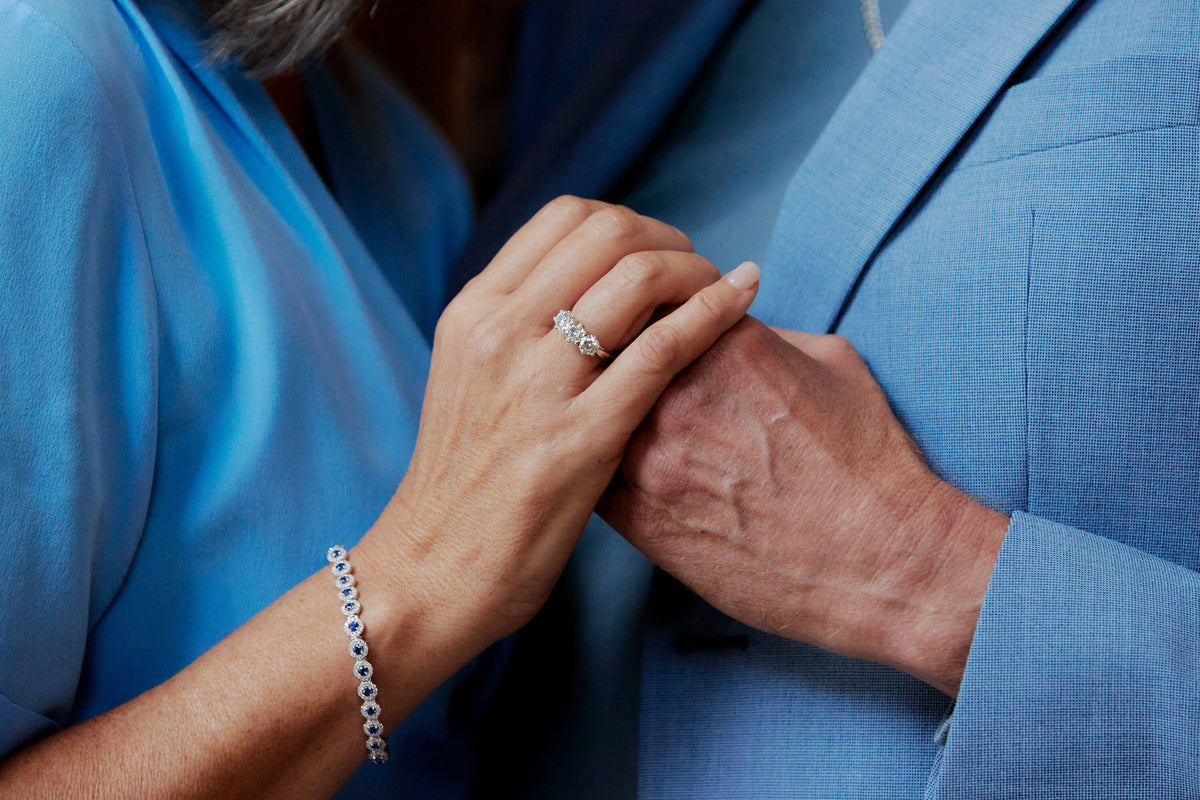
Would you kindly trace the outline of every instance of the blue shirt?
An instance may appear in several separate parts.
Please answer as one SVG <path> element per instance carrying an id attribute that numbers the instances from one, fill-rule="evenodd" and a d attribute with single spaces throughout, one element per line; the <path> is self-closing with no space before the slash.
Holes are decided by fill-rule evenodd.
<path id="1" fill-rule="evenodd" d="M 171 0 L 0 0 L 0 405 L 0 522 L 6 554 L 0 567 L 0 755 L 78 720 L 103 712 L 166 680 L 322 564 L 326 546 L 353 542 L 373 523 L 403 476 L 415 437 L 429 359 L 428 332 L 444 300 L 444 270 L 469 231 L 471 198 L 457 166 L 430 126 L 363 55 L 347 52 L 310 77 L 332 193 L 318 176 L 259 84 L 205 63 L 195 6 Z M 392 737 L 393 763 L 356 776 L 345 796 L 389 796 L 418 786 L 422 797 L 461 797 L 470 774 L 464 731 L 448 720 L 449 686 L 430 699 Z"/>

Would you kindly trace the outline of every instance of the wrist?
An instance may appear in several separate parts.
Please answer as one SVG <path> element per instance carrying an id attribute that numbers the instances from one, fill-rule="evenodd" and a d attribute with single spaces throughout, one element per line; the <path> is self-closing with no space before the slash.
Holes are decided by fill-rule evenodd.
<path id="1" fill-rule="evenodd" d="M 362 615 L 376 668 L 381 673 L 396 673 L 394 680 L 412 683 L 413 676 L 428 686 L 414 687 L 418 696 L 427 696 L 497 638 L 489 634 L 474 604 L 467 600 L 472 594 L 464 576 L 456 573 L 442 549 L 436 546 L 436 531 L 421 524 L 417 517 L 393 502 L 350 552 L 364 604 Z"/>
<path id="2" fill-rule="evenodd" d="M 931 476 L 920 503 L 905 519 L 901 536 L 920 557 L 906 559 L 897 565 L 896 582 L 906 588 L 909 599 L 902 624 L 892 626 L 882 639 L 888 652 L 884 661 L 952 696 L 957 696 L 987 589 L 1010 518 L 977 502 L 949 484 Z"/>

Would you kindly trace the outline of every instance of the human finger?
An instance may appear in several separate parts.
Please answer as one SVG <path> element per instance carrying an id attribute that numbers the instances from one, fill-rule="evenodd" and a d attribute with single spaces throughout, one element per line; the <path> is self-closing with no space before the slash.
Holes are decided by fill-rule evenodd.
<path id="1" fill-rule="evenodd" d="M 707 259 L 693 253 L 674 251 L 652 251 L 635 253 L 625 257 L 586 291 L 572 309 L 573 315 L 610 353 L 623 348 L 643 329 L 660 306 L 681 304 L 698 292 L 720 278 L 720 271 Z"/>
<path id="2" fill-rule="evenodd" d="M 579 401 L 586 404 L 584 414 L 625 437 L 645 418 L 664 389 L 677 374 L 712 346 L 721 335 L 744 317 L 757 292 L 760 273 L 759 267 L 751 262 L 746 262 L 721 279 L 698 292 L 677 309 L 642 332 L 580 396 Z"/>
<path id="3" fill-rule="evenodd" d="M 601 201 L 565 195 L 548 203 L 511 237 L 487 266 L 471 283 L 497 293 L 511 292 L 520 285 L 539 262 L 560 242 L 597 212 L 613 206 Z"/>
<path id="4" fill-rule="evenodd" d="M 638 252 L 668 250 L 691 252 L 693 247 L 687 236 L 674 227 L 655 219 L 639 215 L 626 207 L 610 206 L 597 211 L 555 245 L 529 274 L 514 296 L 525 313 L 542 314 L 573 308 L 586 291 L 626 256 Z"/>

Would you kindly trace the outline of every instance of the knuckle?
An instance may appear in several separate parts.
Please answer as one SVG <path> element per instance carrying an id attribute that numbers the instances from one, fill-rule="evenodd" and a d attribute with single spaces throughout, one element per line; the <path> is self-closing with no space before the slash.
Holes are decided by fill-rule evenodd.
<path id="1" fill-rule="evenodd" d="M 435 326 L 433 340 L 435 347 L 440 344 L 444 343 L 453 336 L 453 325 L 449 319 L 450 313 L 448 308 L 439 318 Z"/>
<path id="2" fill-rule="evenodd" d="M 688 252 L 694 252 L 694 244 L 688 235 L 680 229 L 671 226 L 671 228 L 680 238 L 681 243 L 679 249 Z M 719 278 L 720 273 L 714 264 L 713 269 Z"/>
<path id="3" fill-rule="evenodd" d="M 486 269 L 470 278 L 455 297 L 451 299 L 451 303 L 456 299 L 465 296 L 469 298 L 486 292 Z"/>
<path id="4" fill-rule="evenodd" d="M 774 334 L 767 327 L 751 317 L 744 317 L 729 329 L 718 343 L 719 348 L 738 351 L 751 351 L 768 344 Z"/>
<path id="5" fill-rule="evenodd" d="M 727 312 L 727 308 L 720 295 L 717 291 L 711 290 L 705 290 L 699 292 L 692 297 L 699 310 L 706 317 L 714 320 L 723 318 Z"/>
<path id="6" fill-rule="evenodd" d="M 672 326 L 661 322 L 646 330 L 642 335 L 641 342 L 641 349 L 648 367 L 656 371 L 672 367 L 678 360 L 683 349 L 683 345 L 679 332 Z"/>
<path id="7" fill-rule="evenodd" d="M 681 460 L 675 451 L 668 447 L 655 447 L 649 449 L 643 458 L 640 482 L 647 492 L 657 497 L 667 499 L 677 497 L 683 487 L 683 480 L 681 476 Z"/>
<path id="8" fill-rule="evenodd" d="M 451 338 L 462 328 L 461 320 L 465 318 L 465 309 L 466 301 L 461 293 L 448 304 L 439 318 L 435 326 L 435 340 Z"/>
<path id="9" fill-rule="evenodd" d="M 645 223 L 643 219 L 629 208 L 621 206 L 612 206 L 594 212 L 589 219 L 589 224 L 594 225 L 604 236 L 620 241 L 631 239 L 639 235 Z"/>
<path id="10" fill-rule="evenodd" d="M 490 360 L 498 356 L 505 349 L 506 329 L 501 319 L 493 315 L 487 315 L 477 319 L 467 327 L 465 340 L 463 344 L 464 355 L 473 363 L 478 363 Z"/>
<path id="11" fill-rule="evenodd" d="M 621 289 L 636 296 L 640 296 L 650 290 L 660 279 L 667 269 L 666 260 L 662 254 L 655 252 L 638 252 L 625 257 L 619 264 L 619 274 L 624 285 Z"/>
<path id="12" fill-rule="evenodd" d="M 552 219 L 560 219 L 574 222 L 577 226 L 587 220 L 594 211 L 591 203 L 584 199 L 573 195 L 562 195 L 547 203 L 543 208 L 541 214 Z"/>
<path id="13" fill-rule="evenodd" d="M 828 355 L 833 358 L 839 360 L 853 359 L 858 357 L 858 352 L 856 347 L 846 338 L 835 334 L 829 334 L 822 337 L 821 344 Z"/>
<path id="14" fill-rule="evenodd" d="M 705 281 L 708 285 L 714 283 L 721 278 L 721 271 L 713 262 L 703 256 L 695 255 L 692 258 L 692 269 L 698 273 Z"/>

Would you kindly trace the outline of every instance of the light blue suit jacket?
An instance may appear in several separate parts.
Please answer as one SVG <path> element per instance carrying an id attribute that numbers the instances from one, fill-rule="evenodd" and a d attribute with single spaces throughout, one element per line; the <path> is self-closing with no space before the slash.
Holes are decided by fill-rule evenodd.
<path id="1" fill-rule="evenodd" d="M 517 755 L 545 759 L 515 795 L 631 797 L 638 768 L 626 743 L 638 738 L 642 797 L 1200 798 L 1200 119 L 1200 10 L 1193 1 L 1047 0 L 914 0 L 797 171 L 779 211 L 755 314 L 774 324 L 816 332 L 837 331 L 857 344 L 937 474 L 1012 518 L 981 617 L 957 704 L 896 673 L 749 630 L 666 588 L 654 596 L 644 631 L 649 569 L 598 533 L 586 541 L 549 616 L 517 646 L 514 671 L 549 663 L 578 676 L 547 683 L 510 675 L 509 696 L 533 703 L 538 724 L 561 723 L 564 731 Z M 681 635 L 744 636 L 746 646 L 699 653 L 677 646 Z M 565 187 L 549 178 L 544 185 L 584 193 L 610 188 L 602 181 Z M 546 713 L 557 702 L 572 711 Z"/>

